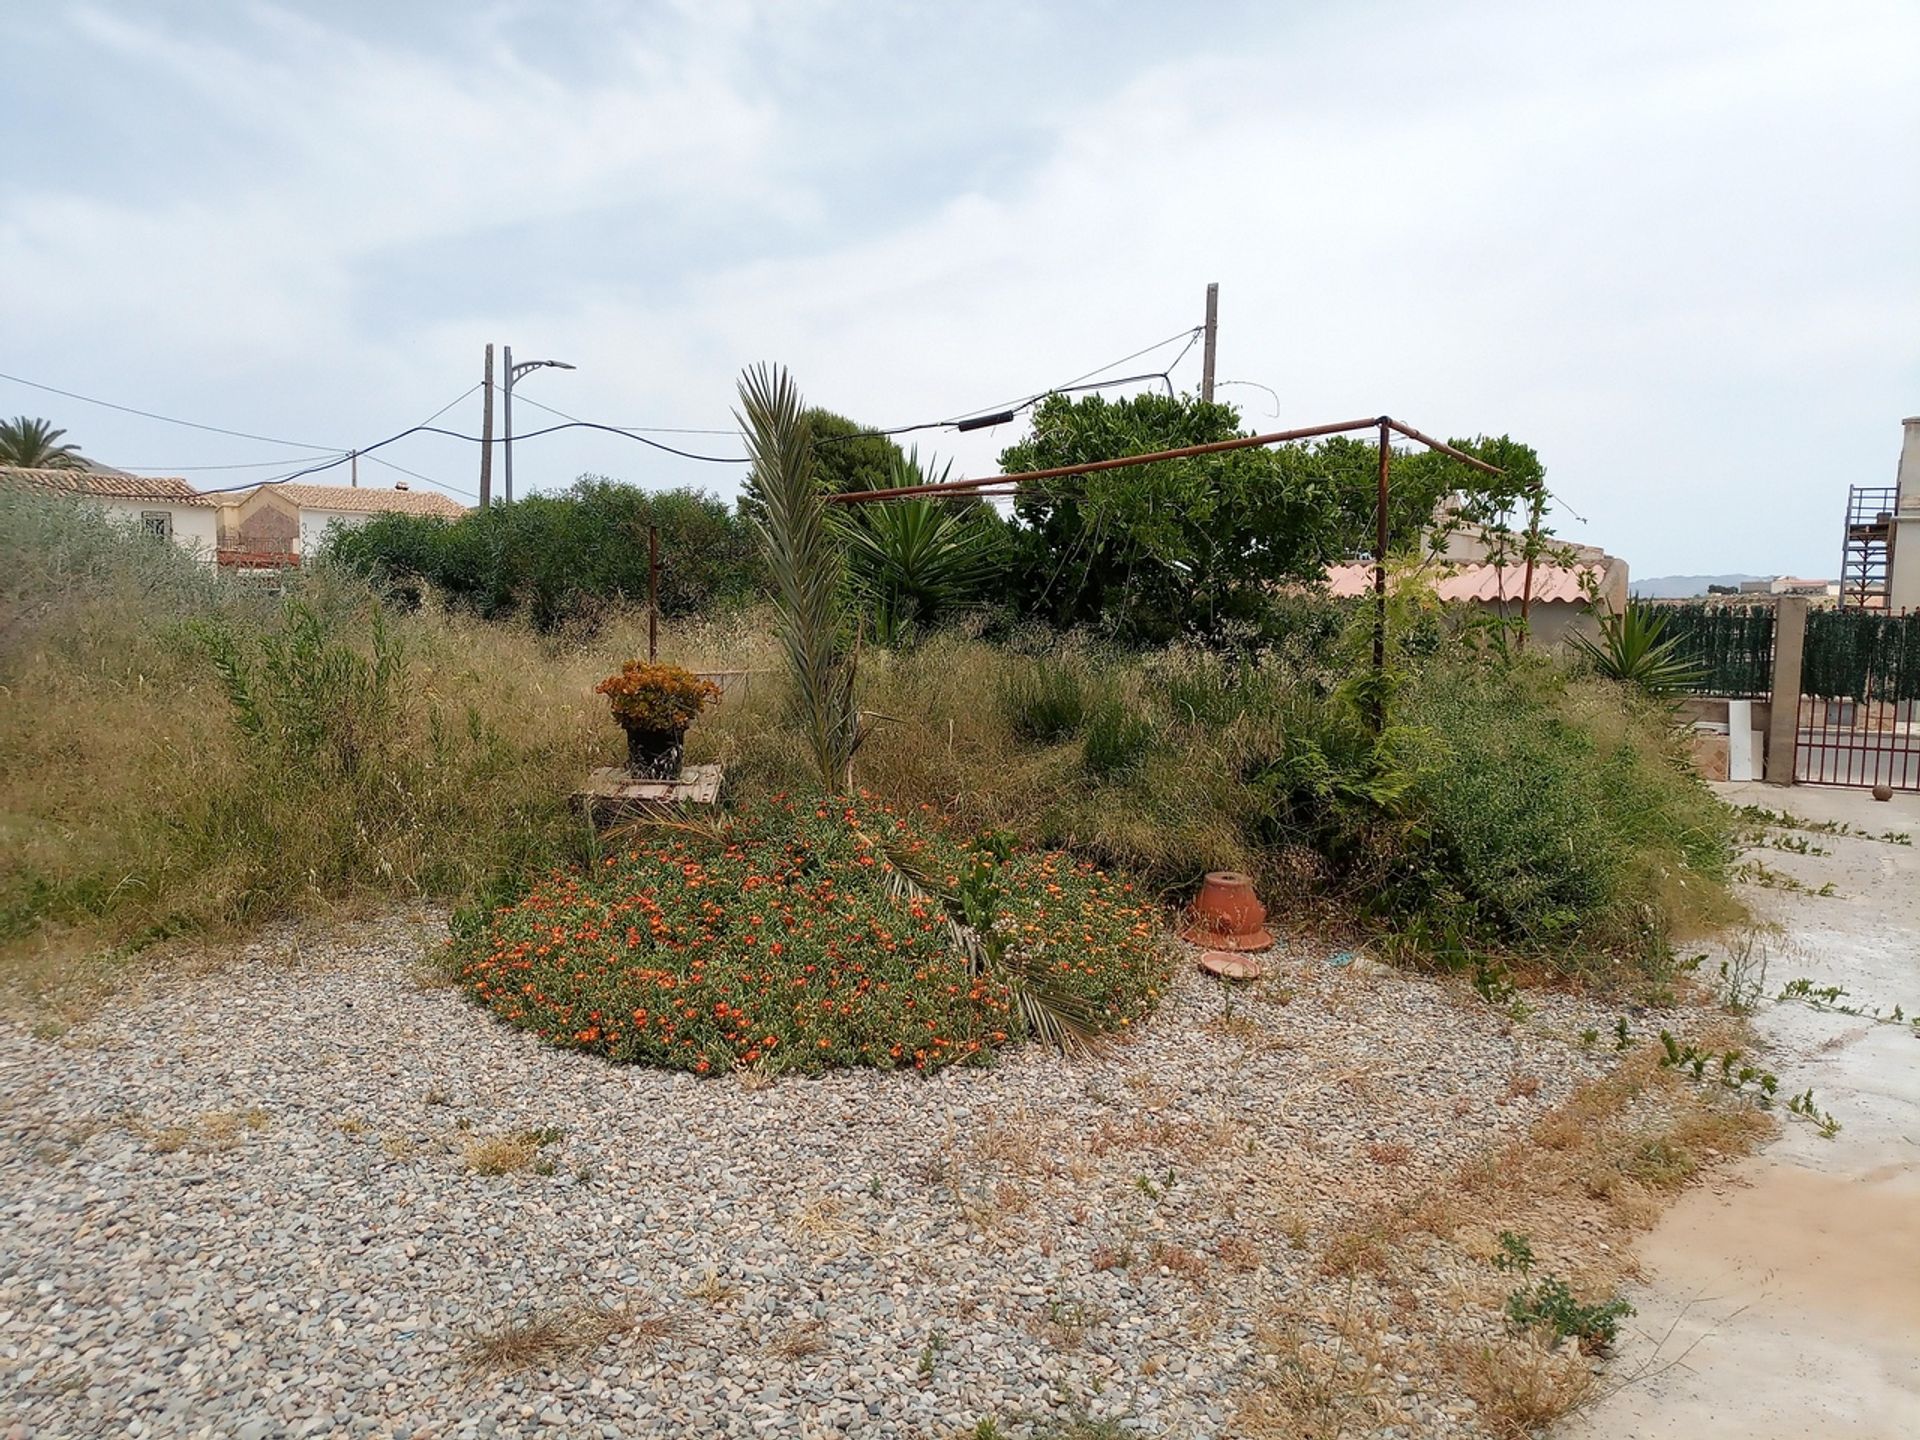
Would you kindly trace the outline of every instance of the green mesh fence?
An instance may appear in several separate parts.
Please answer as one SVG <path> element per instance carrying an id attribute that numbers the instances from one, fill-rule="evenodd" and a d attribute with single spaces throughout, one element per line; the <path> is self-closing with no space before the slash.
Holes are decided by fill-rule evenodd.
<path id="1" fill-rule="evenodd" d="M 1661 639 L 1674 639 L 1678 655 L 1699 669 L 1700 679 L 1689 687 L 1694 693 L 1735 698 L 1756 698 L 1770 695 L 1774 618 L 1772 606 L 1745 606 L 1704 602 L 1688 604 L 1662 604 L 1648 609 L 1666 620 Z"/>
<path id="2" fill-rule="evenodd" d="M 1808 614 L 1801 683 L 1803 692 L 1814 696 L 1891 702 L 1920 699 L 1920 614 L 1890 615 L 1858 610 L 1822 611 Z"/>

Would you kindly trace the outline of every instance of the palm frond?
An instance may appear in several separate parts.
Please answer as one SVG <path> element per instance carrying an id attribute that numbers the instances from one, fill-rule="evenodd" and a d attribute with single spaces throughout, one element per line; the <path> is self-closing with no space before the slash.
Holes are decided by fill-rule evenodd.
<path id="1" fill-rule="evenodd" d="M 1665 636 L 1669 616 L 1638 605 L 1630 605 L 1622 611 L 1606 615 L 1601 620 L 1599 644 L 1576 632 L 1570 637 L 1574 645 L 1600 675 L 1638 687 L 1659 698 L 1690 688 L 1705 678 L 1705 669 L 1682 652 L 1680 636 Z"/>
<path id="2" fill-rule="evenodd" d="M 1007 983 L 1011 995 L 1031 1035 L 1059 1049 L 1064 1055 L 1099 1054 L 1104 1048 L 1103 1037 L 1090 1003 L 1003 958 L 996 971 Z"/>
<path id="3" fill-rule="evenodd" d="M 969 974 L 976 977 L 990 973 L 1005 984 L 1030 1036 L 1069 1055 L 1096 1054 L 1104 1047 L 1097 1017 L 1087 1001 L 1062 989 L 986 942 L 984 937 L 955 913 L 959 897 L 940 884 L 901 847 L 880 842 L 862 835 L 879 849 L 887 862 L 885 881 L 890 894 L 901 901 L 940 906 L 953 947 L 968 959 Z"/>
<path id="4" fill-rule="evenodd" d="M 741 407 L 736 413 L 753 464 L 748 483 L 765 508 L 760 528 L 775 589 L 776 631 L 786 658 L 793 708 L 824 790 L 835 790 L 861 741 L 861 722 L 854 695 L 856 662 L 846 648 L 842 603 L 844 552 L 815 479 L 810 434 L 801 397 L 788 371 L 763 364 L 744 373 L 739 388 Z"/>
<path id="5" fill-rule="evenodd" d="M 638 802 L 630 813 L 617 824 L 604 830 L 602 838 L 619 846 L 661 831 L 686 834 L 708 841 L 720 841 L 731 818 L 722 813 L 709 817 L 691 815 L 669 802 Z"/>

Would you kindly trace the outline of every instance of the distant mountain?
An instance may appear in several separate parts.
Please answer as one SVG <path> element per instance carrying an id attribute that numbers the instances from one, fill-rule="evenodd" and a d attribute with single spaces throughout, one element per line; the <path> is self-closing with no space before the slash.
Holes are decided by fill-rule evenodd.
<path id="1" fill-rule="evenodd" d="M 1724 574 L 1656 577 L 1630 580 L 1630 595 L 1637 598 L 1668 599 L 1706 596 L 1710 585 L 1737 587 L 1741 582 L 1772 578 L 1768 576 L 1742 574 Z"/>

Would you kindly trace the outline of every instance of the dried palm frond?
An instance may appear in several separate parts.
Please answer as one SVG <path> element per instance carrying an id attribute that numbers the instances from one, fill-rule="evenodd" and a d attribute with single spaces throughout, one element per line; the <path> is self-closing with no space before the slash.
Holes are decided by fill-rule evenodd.
<path id="1" fill-rule="evenodd" d="M 902 848 L 863 835 L 886 859 L 885 883 L 896 899 L 940 906 L 953 947 L 967 958 L 970 975 L 992 974 L 1005 984 L 1031 1036 L 1070 1054 L 1096 1053 L 1102 1046 L 1097 1018 L 1086 1000 L 1063 990 L 1010 957 L 957 914 L 958 896 L 937 881 Z"/>
<path id="2" fill-rule="evenodd" d="M 688 834 L 704 840 L 717 842 L 723 838 L 731 817 L 723 813 L 708 816 L 691 814 L 670 803 L 640 802 L 617 824 L 604 831 L 601 837 L 617 846 L 640 840 L 651 833 L 662 831 Z"/>
<path id="3" fill-rule="evenodd" d="M 810 432 L 800 394 L 785 368 L 760 364 L 744 374 L 739 385 L 741 409 L 736 412 L 753 463 L 748 486 L 764 506 L 764 519 L 758 521 L 775 590 L 776 631 L 786 656 L 794 713 L 814 762 L 822 790 L 831 791 L 840 786 L 862 738 L 861 718 L 854 697 L 856 660 L 847 650 L 842 606 L 845 554 L 815 477 Z"/>
<path id="4" fill-rule="evenodd" d="M 994 971 L 1004 980 L 1031 1036 L 1059 1049 L 1064 1055 L 1097 1054 L 1103 1049 L 1103 1038 L 1093 1010 L 1086 1000 L 1062 989 L 1002 956 Z"/>

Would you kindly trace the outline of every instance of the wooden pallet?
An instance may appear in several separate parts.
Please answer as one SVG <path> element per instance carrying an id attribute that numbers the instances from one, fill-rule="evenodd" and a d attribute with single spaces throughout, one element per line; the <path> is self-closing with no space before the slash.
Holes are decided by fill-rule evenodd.
<path id="1" fill-rule="evenodd" d="M 644 779 L 635 777 L 622 766 L 600 767 L 591 771 L 584 787 L 571 796 L 572 808 L 589 815 L 598 828 L 676 804 L 713 805 L 717 800 L 724 772 L 719 763 L 686 767 L 675 780 Z"/>

